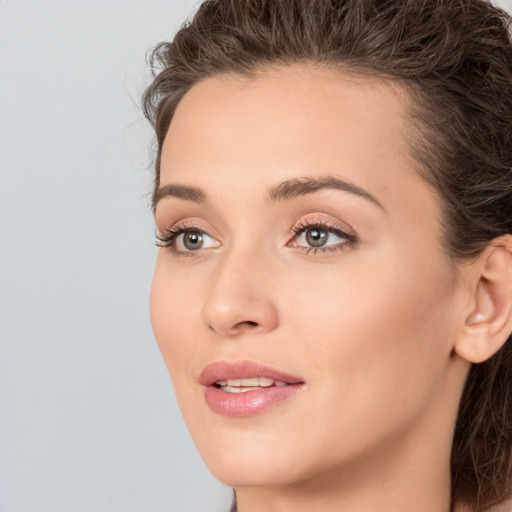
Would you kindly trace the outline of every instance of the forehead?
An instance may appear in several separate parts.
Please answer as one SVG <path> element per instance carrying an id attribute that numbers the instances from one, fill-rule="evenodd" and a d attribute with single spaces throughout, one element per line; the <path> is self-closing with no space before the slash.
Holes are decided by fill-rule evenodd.
<path id="1" fill-rule="evenodd" d="M 220 115 L 222 110 L 226 115 L 226 99 L 234 107 L 256 114 L 255 121 L 266 113 L 262 106 L 274 109 L 274 115 L 282 114 L 284 110 L 293 115 L 293 107 L 299 106 L 302 115 L 310 117 L 335 108 L 333 113 L 350 112 L 352 106 L 360 116 L 386 114 L 386 121 L 403 121 L 410 97 L 409 90 L 399 82 L 390 78 L 376 77 L 351 73 L 318 65 L 295 64 L 291 65 L 263 68 L 249 76 L 242 76 L 229 73 L 216 75 L 202 80 L 190 88 L 178 104 L 170 129 L 186 120 L 181 118 L 185 109 L 187 117 L 199 110 L 204 114 Z M 373 108 L 378 105 L 378 112 Z"/>
<path id="2" fill-rule="evenodd" d="M 392 80 L 356 76 L 321 67 L 296 65 L 264 70 L 252 77 L 241 77 L 227 74 L 203 80 L 190 89 L 178 105 L 163 145 L 160 182 L 163 187 L 168 183 L 179 183 L 207 188 L 227 197 L 231 191 L 256 193 L 268 190 L 268 185 L 298 176 L 333 175 L 354 183 L 386 201 L 392 201 L 413 185 L 425 188 L 427 184 L 412 170 L 412 160 L 409 142 L 411 130 L 408 112 L 409 96 L 405 89 Z"/>
<path id="3" fill-rule="evenodd" d="M 406 151 L 405 135 L 408 131 L 407 120 L 407 104 L 410 96 L 395 81 L 368 77 L 358 77 L 326 68 L 301 65 L 265 69 L 252 77 L 241 77 L 230 74 L 205 79 L 194 86 L 186 93 L 178 105 L 163 145 L 163 155 L 167 161 L 181 154 L 194 143 L 204 149 L 214 149 L 207 145 L 211 141 L 221 151 L 227 147 L 232 158 L 237 147 L 245 153 L 257 140 L 269 149 L 292 147 L 296 152 L 306 136 L 313 146 L 326 133 L 337 134 L 342 144 L 343 139 L 354 138 L 359 134 L 361 144 L 365 139 L 375 145 L 391 147 L 398 152 Z"/>

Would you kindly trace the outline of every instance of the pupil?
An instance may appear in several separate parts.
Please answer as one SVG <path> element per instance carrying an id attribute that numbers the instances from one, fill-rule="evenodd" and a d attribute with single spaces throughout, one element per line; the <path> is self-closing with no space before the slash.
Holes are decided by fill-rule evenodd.
<path id="1" fill-rule="evenodd" d="M 308 243 L 312 246 L 317 247 L 322 246 L 326 243 L 328 236 L 328 232 L 323 229 L 314 228 L 308 230 L 306 234 L 306 239 Z"/>
<path id="2" fill-rule="evenodd" d="M 186 232 L 184 238 L 184 244 L 187 249 L 191 250 L 195 250 L 201 247 L 203 240 L 203 239 L 202 235 L 198 232 Z"/>

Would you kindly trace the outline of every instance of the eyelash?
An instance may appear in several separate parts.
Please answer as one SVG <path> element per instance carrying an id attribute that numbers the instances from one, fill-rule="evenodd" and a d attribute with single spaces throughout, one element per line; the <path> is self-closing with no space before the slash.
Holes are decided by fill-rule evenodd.
<path id="1" fill-rule="evenodd" d="M 308 230 L 315 229 L 321 229 L 326 231 L 346 240 L 345 242 L 336 244 L 337 245 L 322 247 L 311 247 L 295 246 L 307 254 L 314 253 L 312 254 L 343 251 L 347 248 L 354 247 L 358 241 L 356 236 L 343 230 L 337 225 L 324 221 L 309 222 L 300 220 L 297 225 L 292 228 L 292 232 L 297 236 L 299 236 Z"/>
<path id="2" fill-rule="evenodd" d="M 337 225 L 322 221 L 311 222 L 301 221 L 290 230 L 295 236 L 299 236 L 309 229 L 323 229 L 347 241 L 332 246 L 320 247 L 310 247 L 296 246 L 295 248 L 303 251 L 307 254 L 314 253 L 312 254 L 342 251 L 342 250 L 355 246 L 358 240 L 356 236 L 340 229 Z M 160 234 L 156 232 L 156 246 L 162 248 L 167 248 L 174 257 L 192 257 L 197 255 L 200 251 L 180 251 L 176 249 L 176 241 L 177 237 L 184 233 L 193 232 L 206 233 L 200 228 L 190 223 L 185 223 L 173 227 Z"/>
<path id="3" fill-rule="evenodd" d="M 195 256 L 195 253 L 200 251 L 178 251 L 175 246 L 176 244 L 176 238 L 180 235 L 187 232 L 198 232 L 205 233 L 202 229 L 190 223 L 184 223 L 165 230 L 162 234 L 156 233 L 156 246 L 162 248 L 167 248 L 174 257 L 189 256 Z"/>

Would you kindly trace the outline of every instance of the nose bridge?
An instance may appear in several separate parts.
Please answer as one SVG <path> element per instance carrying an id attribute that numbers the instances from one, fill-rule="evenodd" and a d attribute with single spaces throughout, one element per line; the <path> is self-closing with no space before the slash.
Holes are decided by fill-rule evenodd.
<path id="1" fill-rule="evenodd" d="M 266 278 L 265 273 L 270 273 L 270 265 L 261 245 L 257 246 L 245 244 L 241 242 L 233 245 L 219 259 L 218 265 L 212 273 L 212 278 L 209 284 L 202 311 L 203 320 L 207 326 L 218 334 L 230 337 L 250 330 L 254 333 L 268 332 L 277 326 L 277 313 L 269 285 L 270 281 Z"/>

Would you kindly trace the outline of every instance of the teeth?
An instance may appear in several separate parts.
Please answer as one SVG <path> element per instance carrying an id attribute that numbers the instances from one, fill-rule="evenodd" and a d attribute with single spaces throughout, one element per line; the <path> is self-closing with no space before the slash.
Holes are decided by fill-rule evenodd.
<path id="1" fill-rule="evenodd" d="M 274 383 L 273 379 L 262 377 L 260 377 L 259 380 L 259 386 L 264 387 L 269 387 L 273 385 Z"/>
<path id="2" fill-rule="evenodd" d="M 261 389 L 259 386 L 255 387 L 244 387 L 234 386 L 226 385 L 228 386 L 224 386 L 220 387 L 221 390 L 226 392 L 233 393 L 243 393 L 249 391 Z"/>
<path id="3" fill-rule="evenodd" d="M 269 387 L 273 385 L 277 387 L 282 387 L 287 385 L 287 383 L 280 381 L 274 381 L 273 379 L 265 377 L 258 377 L 254 378 L 231 379 L 216 381 L 216 385 L 225 392 L 239 393 Z"/>
<path id="4" fill-rule="evenodd" d="M 257 378 L 248 378 L 240 379 L 240 385 L 244 387 L 258 387 L 259 385 L 259 378 L 255 377 Z M 228 385 L 234 385 L 236 384 L 231 384 L 229 380 L 228 381 Z"/>

